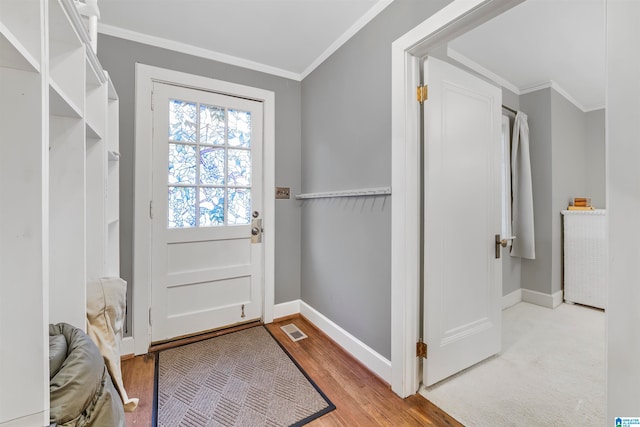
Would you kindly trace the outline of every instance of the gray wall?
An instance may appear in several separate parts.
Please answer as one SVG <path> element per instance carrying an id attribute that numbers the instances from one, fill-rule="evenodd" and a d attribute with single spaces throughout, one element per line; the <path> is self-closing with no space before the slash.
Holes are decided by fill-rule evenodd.
<path id="1" fill-rule="evenodd" d="M 600 208 L 606 208 L 605 145 L 605 109 L 600 109 L 586 113 L 586 141 L 587 145 L 586 160 L 589 170 L 587 176 L 587 187 L 589 190 L 589 195 L 592 199 L 593 206 Z"/>
<path id="2" fill-rule="evenodd" d="M 588 196 L 590 193 L 587 188 L 587 177 L 590 170 L 587 160 L 586 114 L 552 88 L 551 93 L 552 137 L 552 210 L 551 214 L 552 226 L 552 279 L 550 293 L 554 293 L 562 289 L 562 268 L 563 252 L 562 229 L 562 216 L 560 211 L 566 209 L 572 197 Z"/>
<path id="3" fill-rule="evenodd" d="M 553 262 L 552 251 L 552 139 L 551 108 L 551 89 L 549 88 L 519 96 L 521 111 L 527 114 L 530 133 L 530 152 L 532 175 L 534 210 L 534 221 L 536 252 L 536 260 L 522 259 L 522 288 L 550 294 L 552 281 L 551 268 Z"/>
<path id="4" fill-rule="evenodd" d="M 109 72 L 120 98 L 120 148 L 121 154 L 120 171 L 121 269 L 121 275 L 129 284 L 129 296 L 128 307 L 132 308 L 131 299 L 132 274 L 133 244 L 134 154 L 134 124 L 135 62 L 209 77 L 268 90 L 275 92 L 276 185 L 291 187 L 292 194 L 300 193 L 301 119 L 300 112 L 301 86 L 299 82 L 180 53 L 100 34 L 98 44 L 98 56 L 104 68 Z M 275 285 L 275 302 L 280 303 L 300 298 L 300 206 L 295 200 L 276 200 Z M 130 327 L 131 313 L 128 313 L 128 331 Z"/>
<path id="5" fill-rule="evenodd" d="M 533 184 L 536 260 L 522 260 L 522 288 L 552 294 L 562 289 L 562 261 L 563 257 L 562 218 L 560 211 L 566 209 L 571 199 L 578 196 L 590 196 L 594 205 L 603 207 L 605 181 L 604 170 L 604 110 L 585 113 L 555 90 L 549 88 L 520 96 L 520 107 L 528 116 L 530 132 L 530 148 Z"/>
<path id="6" fill-rule="evenodd" d="M 446 5 L 449 1 L 396 0 L 302 82 L 302 177 L 303 191 L 308 192 L 387 186 L 391 183 L 391 43 L 396 39 Z M 390 198 L 319 201 L 306 202 L 302 209 L 302 249 L 301 294 L 303 300 L 385 357 L 391 358 L 391 324 L 390 237 L 391 219 Z"/>

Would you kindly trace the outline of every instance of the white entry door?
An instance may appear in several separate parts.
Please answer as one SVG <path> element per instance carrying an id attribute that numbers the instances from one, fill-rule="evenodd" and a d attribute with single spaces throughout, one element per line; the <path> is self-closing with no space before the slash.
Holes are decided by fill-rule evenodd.
<path id="1" fill-rule="evenodd" d="M 263 287 L 262 206 L 262 148 L 263 114 L 261 102 L 165 84 L 153 83 L 153 132 L 152 271 L 151 339 L 158 342 L 259 319 L 262 315 Z"/>
<path id="2" fill-rule="evenodd" d="M 495 235 L 501 231 L 501 177 L 500 173 L 501 97 L 500 89 L 445 62 L 429 57 L 424 64 L 424 80 L 428 85 L 428 99 L 424 104 L 424 232 L 424 340 L 428 346 L 428 353 L 423 365 L 423 384 L 429 386 L 499 352 L 501 347 L 501 304 L 502 280 L 500 260 L 495 257 Z"/>

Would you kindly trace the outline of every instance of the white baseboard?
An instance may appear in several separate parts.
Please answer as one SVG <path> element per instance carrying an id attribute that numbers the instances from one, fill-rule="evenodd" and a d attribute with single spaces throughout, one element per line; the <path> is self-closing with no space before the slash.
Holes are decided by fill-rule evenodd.
<path id="1" fill-rule="evenodd" d="M 518 289 L 502 297 L 502 308 L 503 310 L 512 306 L 522 301 L 523 301 L 523 296 L 522 289 Z"/>
<path id="2" fill-rule="evenodd" d="M 559 291 L 553 294 L 547 294 L 539 292 L 526 289 L 522 289 L 522 301 L 527 302 L 545 307 L 554 309 L 560 305 L 563 301 L 563 290 Z"/>
<path id="3" fill-rule="evenodd" d="M 387 383 L 391 383 L 391 362 L 385 358 L 355 337 L 335 323 L 303 301 L 300 301 L 300 313 L 307 319 L 366 367 Z"/>
<path id="4" fill-rule="evenodd" d="M 300 299 L 274 305 L 273 310 L 273 316 L 274 320 L 287 316 L 300 313 L 300 307 L 301 301 Z"/>

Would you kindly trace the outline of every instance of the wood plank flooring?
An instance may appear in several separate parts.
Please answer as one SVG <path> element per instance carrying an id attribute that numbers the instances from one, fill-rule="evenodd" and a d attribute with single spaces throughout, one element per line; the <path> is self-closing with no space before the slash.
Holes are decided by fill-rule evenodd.
<path id="1" fill-rule="evenodd" d="M 297 315 L 282 319 L 266 326 L 336 406 L 336 410 L 308 424 L 312 427 L 351 426 L 463 426 L 447 414 L 418 394 L 402 400 L 391 391 L 390 387 L 349 355 L 322 332 L 301 316 Z M 136 412 L 126 414 L 126 426 L 151 426 L 153 399 L 153 383 L 155 356 L 145 355 L 122 361 L 123 379 L 128 396 L 141 398 Z M 292 322 L 309 338 L 293 343 L 279 327 Z"/>

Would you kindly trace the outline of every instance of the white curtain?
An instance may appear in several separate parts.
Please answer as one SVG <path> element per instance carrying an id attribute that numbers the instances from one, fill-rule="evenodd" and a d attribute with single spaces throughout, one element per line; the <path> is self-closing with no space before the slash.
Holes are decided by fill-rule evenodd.
<path id="1" fill-rule="evenodd" d="M 529 147 L 529 131 L 526 113 L 518 112 L 515 119 L 513 133 L 511 166 L 513 201 L 512 218 L 513 232 L 516 238 L 513 243 L 511 250 L 511 256 L 529 259 L 535 259 L 534 214 L 530 156 Z"/>

